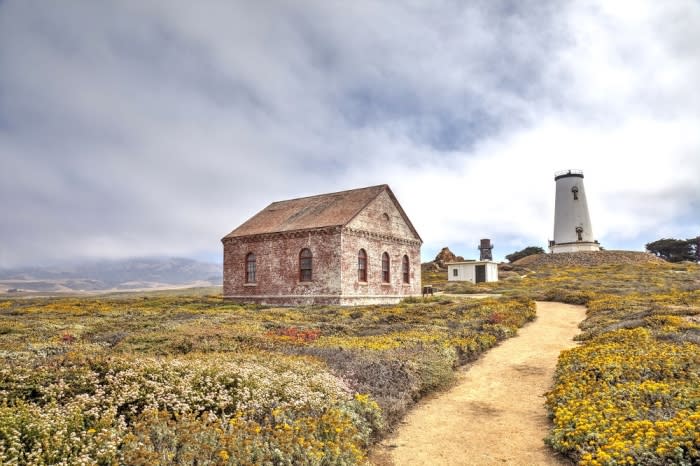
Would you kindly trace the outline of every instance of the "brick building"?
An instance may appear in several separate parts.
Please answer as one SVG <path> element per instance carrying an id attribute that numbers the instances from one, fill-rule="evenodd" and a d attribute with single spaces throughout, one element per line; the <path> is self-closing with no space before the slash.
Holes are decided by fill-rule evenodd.
<path id="1" fill-rule="evenodd" d="M 408 296 L 420 295 L 421 276 L 420 261 L 420 247 L 423 242 L 387 184 L 370 187 L 277 202 L 271 204 L 222 239 L 224 250 L 224 297 L 238 301 L 288 305 L 311 304 L 342 304 L 395 303 Z"/>

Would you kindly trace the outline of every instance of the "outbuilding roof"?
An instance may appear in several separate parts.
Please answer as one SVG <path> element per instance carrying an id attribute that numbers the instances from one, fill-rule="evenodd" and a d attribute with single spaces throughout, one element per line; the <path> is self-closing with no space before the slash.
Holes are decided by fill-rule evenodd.
<path id="1" fill-rule="evenodd" d="M 494 261 L 484 260 L 485 261 L 477 260 L 464 260 L 466 261 L 446 262 L 445 261 L 445 265 L 449 266 L 450 265 L 462 265 L 466 264 L 471 265 L 494 264 L 498 265 L 498 263 Z"/>
<path id="2" fill-rule="evenodd" d="M 262 210 L 224 237 L 223 239 L 261 234 L 325 228 L 336 226 L 345 226 L 383 192 L 387 192 L 416 238 L 421 239 L 403 210 L 388 185 L 384 184 L 375 186 L 274 202 Z"/>

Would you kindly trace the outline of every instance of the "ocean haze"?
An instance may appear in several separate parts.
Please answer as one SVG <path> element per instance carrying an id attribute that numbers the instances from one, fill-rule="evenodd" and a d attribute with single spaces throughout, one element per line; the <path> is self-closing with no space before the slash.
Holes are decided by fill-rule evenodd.
<path id="1" fill-rule="evenodd" d="M 8 269 L 0 269 L 0 291 L 19 293 L 23 291 L 52 292 L 120 290 L 126 290 L 190 286 L 219 286 L 222 281 L 222 268 L 220 264 L 203 262 L 185 258 L 135 258 L 119 260 L 98 260 L 55 264 L 50 266 L 23 267 Z"/>

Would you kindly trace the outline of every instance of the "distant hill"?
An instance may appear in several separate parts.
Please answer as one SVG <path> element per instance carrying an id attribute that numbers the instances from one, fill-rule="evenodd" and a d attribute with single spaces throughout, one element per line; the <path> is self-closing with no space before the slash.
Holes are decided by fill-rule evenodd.
<path id="1" fill-rule="evenodd" d="M 52 292 L 149 289 L 156 288 L 178 287 L 187 285 L 198 286 L 220 285 L 222 281 L 222 266 L 218 264 L 208 263 L 182 258 L 139 258 L 135 259 L 92 261 L 46 267 L 30 267 L 10 269 L 0 269 L 0 292 L 18 293 L 23 291 Z"/>

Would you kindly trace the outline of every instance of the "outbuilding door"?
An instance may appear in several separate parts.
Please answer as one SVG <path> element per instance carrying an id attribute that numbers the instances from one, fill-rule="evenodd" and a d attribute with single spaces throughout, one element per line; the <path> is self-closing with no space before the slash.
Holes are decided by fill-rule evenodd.
<path id="1" fill-rule="evenodd" d="M 484 265 L 476 265 L 475 268 L 475 279 L 476 283 L 486 282 L 486 266 Z"/>

